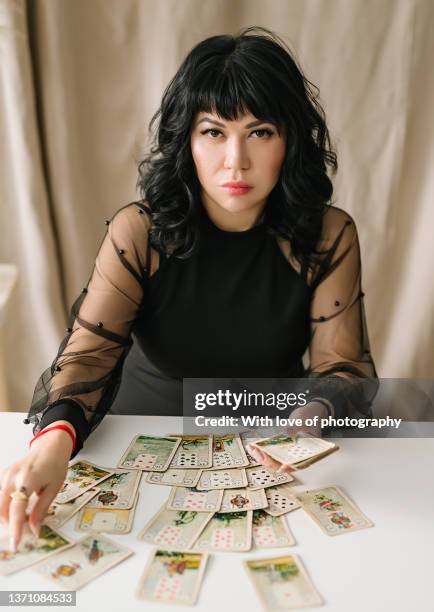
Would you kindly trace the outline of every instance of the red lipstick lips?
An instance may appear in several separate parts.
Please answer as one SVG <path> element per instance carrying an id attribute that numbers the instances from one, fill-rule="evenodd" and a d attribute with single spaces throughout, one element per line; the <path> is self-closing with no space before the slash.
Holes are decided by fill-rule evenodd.
<path id="1" fill-rule="evenodd" d="M 228 181 L 220 186 L 231 195 L 242 195 L 246 193 L 253 187 L 247 183 L 243 181 Z"/>

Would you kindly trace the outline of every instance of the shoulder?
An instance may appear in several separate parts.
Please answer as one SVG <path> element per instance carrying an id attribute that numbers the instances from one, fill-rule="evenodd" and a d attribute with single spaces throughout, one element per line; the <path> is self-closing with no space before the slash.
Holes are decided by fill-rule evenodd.
<path id="1" fill-rule="evenodd" d="M 151 227 L 151 218 L 146 205 L 141 202 L 133 201 L 119 208 L 112 216 L 108 224 L 108 235 L 116 242 L 121 241 L 125 244 L 133 245 L 140 249 L 147 245 L 149 231 Z"/>
<path id="2" fill-rule="evenodd" d="M 151 225 L 150 211 L 146 204 L 140 201 L 132 201 L 118 209 L 111 218 L 110 223 L 116 222 L 117 227 L 133 230 L 137 228 L 141 229 L 141 228 L 145 227 L 149 229 Z"/>
<path id="3" fill-rule="evenodd" d="M 314 289 L 333 273 L 344 261 L 351 266 L 359 266 L 360 258 L 360 249 L 359 245 L 356 225 L 353 218 L 349 213 L 338 207 L 333 206 L 329 206 L 324 213 L 320 239 L 316 249 L 318 256 L 314 271 L 312 272 L 311 285 Z"/>
<path id="4" fill-rule="evenodd" d="M 353 217 L 346 211 L 336 206 L 328 206 L 323 217 L 322 238 L 325 239 L 332 240 L 337 237 L 343 228 L 350 227 L 354 230 L 356 226 Z"/>
<path id="5" fill-rule="evenodd" d="M 140 262 L 141 267 L 147 266 L 149 262 L 149 249 L 150 245 L 149 236 L 149 232 L 151 225 L 151 218 L 145 205 L 142 202 L 134 201 L 120 207 L 106 223 L 107 226 L 106 239 L 110 241 L 115 249 L 123 256 L 124 261 L 131 263 Z"/>
<path id="6" fill-rule="evenodd" d="M 324 214 L 320 240 L 321 248 L 327 248 L 341 244 L 351 244 L 357 237 L 357 229 L 355 221 L 351 215 L 346 211 L 336 206 L 328 206 Z"/>

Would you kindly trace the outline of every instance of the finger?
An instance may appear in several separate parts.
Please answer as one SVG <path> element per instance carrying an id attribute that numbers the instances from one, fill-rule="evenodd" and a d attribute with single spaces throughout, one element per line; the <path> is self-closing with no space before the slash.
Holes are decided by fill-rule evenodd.
<path id="1" fill-rule="evenodd" d="M 282 463 L 272 458 L 264 452 L 264 458 L 262 462 L 262 464 L 268 468 L 273 469 L 271 470 L 279 471 L 282 465 Z"/>
<path id="2" fill-rule="evenodd" d="M 253 454 L 252 456 L 263 465 L 269 468 L 274 470 L 278 470 L 281 466 L 281 462 L 277 461 L 272 458 L 266 453 L 256 447 L 252 447 Z"/>
<path id="3" fill-rule="evenodd" d="M 250 455 L 257 461 L 261 463 L 266 460 L 266 457 L 262 450 L 261 450 L 255 446 L 247 445 L 248 451 Z"/>
<path id="4" fill-rule="evenodd" d="M 38 536 L 39 534 L 40 527 L 46 516 L 49 508 L 53 501 L 59 489 L 59 486 L 47 485 L 40 493 L 28 517 L 30 527 L 35 535 Z"/>
<path id="5" fill-rule="evenodd" d="M 9 509 L 9 523 L 10 545 L 13 552 L 16 552 L 19 543 L 22 535 L 24 523 L 25 523 L 27 518 L 26 514 L 26 510 L 28 503 L 28 499 L 34 491 L 40 488 L 40 484 L 36 480 L 35 476 L 28 470 L 26 470 L 18 475 L 15 480 L 15 490 L 21 490 L 27 494 L 27 499 L 11 499 Z"/>
<path id="6" fill-rule="evenodd" d="M 251 447 L 252 452 L 248 451 L 256 460 L 260 462 L 267 467 L 276 471 L 289 473 L 295 470 L 288 464 L 279 462 L 271 457 L 267 454 L 256 447 Z"/>

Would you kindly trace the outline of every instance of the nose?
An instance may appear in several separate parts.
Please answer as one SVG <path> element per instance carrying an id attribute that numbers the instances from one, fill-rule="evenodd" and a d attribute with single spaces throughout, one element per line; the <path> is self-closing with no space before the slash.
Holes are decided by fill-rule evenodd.
<path id="1" fill-rule="evenodd" d="M 249 168 L 250 162 L 248 155 L 247 146 L 243 139 L 235 137 L 233 138 L 228 138 L 226 143 L 224 167 L 227 169 L 239 170 L 244 170 Z"/>

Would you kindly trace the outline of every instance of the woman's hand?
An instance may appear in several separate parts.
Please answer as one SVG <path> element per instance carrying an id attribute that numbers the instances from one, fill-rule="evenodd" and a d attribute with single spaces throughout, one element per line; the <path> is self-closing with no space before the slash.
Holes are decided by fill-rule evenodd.
<path id="1" fill-rule="evenodd" d="M 15 553 L 21 538 L 24 524 L 28 518 L 30 528 L 36 537 L 39 533 L 39 529 L 45 517 L 50 505 L 60 489 L 65 479 L 72 449 L 72 440 L 67 432 L 60 430 L 53 430 L 36 439 L 27 455 L 2 472 L 0 476 L 0 520 L 5 524 L 9 523 L 10 549 Z M 10 499 L 10 493 L 17 491 L 23 486 L 28 498 L 33 493 L 39 496 L 28 517 L 26 513 L 28 499 Z"/>
<path id="2" fill-rule="evenodd" d="M 316 437 L 321 437 L 321 428 L 320 423 L 322 418 L 326 418 L 328 415 L 327 410 L 323 404 L 319 402 L 312 401 L 307 404 L 292 411 L 290 417 L 294 419 L 301 419 L 301 425 L 288 428 L 285 430 L 291 437 L 295 437 L 299 434 L 304 435 L 310 435 Z M 247 449 L 254 459 L 261 463 L 261 464 L 274 470 L 290 473 L 295 470 L 288 464 L 282 463 L 272 458 L 267 453 L 248 444 Z M 306 425 L 306 420 L 315 418 L 313 417 L 317 416 L 317 426 Z"/>

